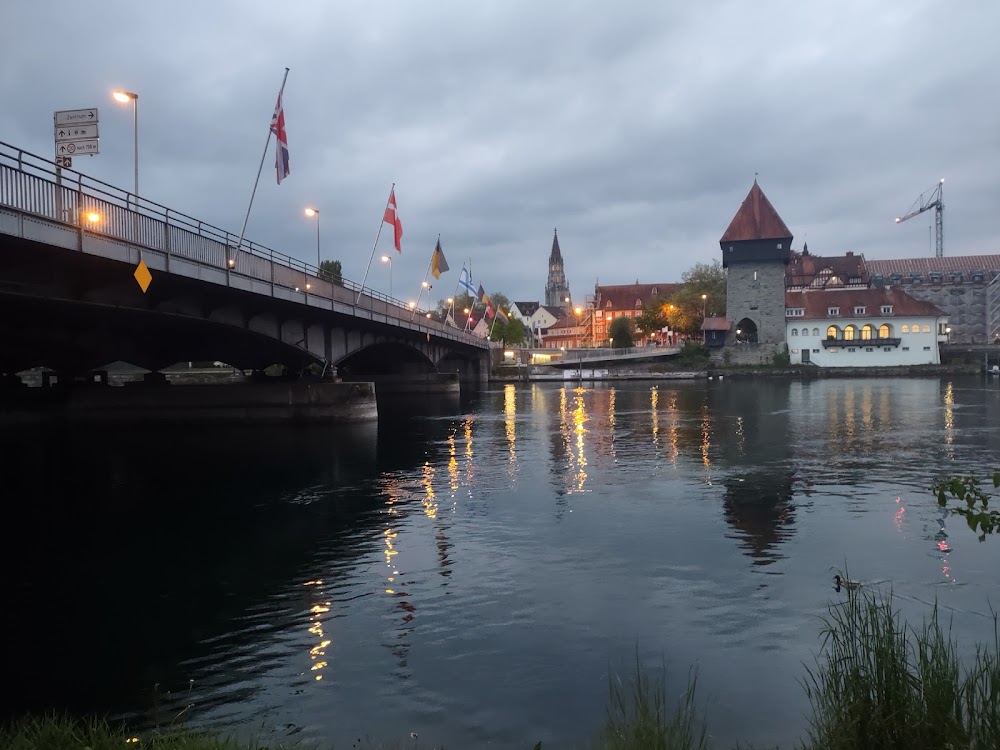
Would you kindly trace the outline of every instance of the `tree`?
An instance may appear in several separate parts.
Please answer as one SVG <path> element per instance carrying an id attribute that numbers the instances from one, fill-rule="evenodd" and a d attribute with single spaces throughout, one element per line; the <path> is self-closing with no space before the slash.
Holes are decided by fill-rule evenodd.
<path id="1" fill-rule="evenodd" d="M 724 316 L 726 312 L 726 273 L 718 260 L 711 264 L 697 263 L 682 274 L 683 286 L 666 301 L 665 310 L 670 327 L 674 330 L 691 335 L 699 333 L 705 316 Z"/>
<path id="2" fill-rule="evenodd" d="M 664 304 L 659 300 L 654 300 L 638 317 L 634 319 L 635 324 L 635 328 L 647 338 L 652 334 L 659 331 L 667 325 L 668 319 L 664 311 Z"/>
<path id="3" fill-rule="evenodd" d="M 492 329 L 490 339 L 494 341 L 503 341 L 509 345 L 514 345 L 523 344 L 526 339 L 526 332 L 523 323 L 519 320 L 508 315 L 508 322 L 504 323 L 502 319 L 498 319 Z"/>
<path id="4" fill-rule="evenodd" d="M 633 346 L 633 326 L 631 318 L 619 317 L 613 320 L 608 329 L 609 339 L 615 348 L 627 348 Z"/>
<path id="5" fill-rule="evenodd" d="M 333 283 L 341 286 L 343 282 L 341 261 L 337 260 L 325 260 L 320 263 L 319 269 L 320 273 L 320 277 Z"/>

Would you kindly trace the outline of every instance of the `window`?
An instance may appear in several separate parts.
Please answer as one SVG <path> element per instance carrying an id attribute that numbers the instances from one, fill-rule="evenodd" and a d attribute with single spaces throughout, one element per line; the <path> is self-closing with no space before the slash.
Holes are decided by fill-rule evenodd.
<path id="1" fill-rule="evenodd" d="M 782 243 L 777 243 L 777 249 L 782 251 L 783 247 Z"/>
<path id="2" fill-rule="evenodd" d="M 820 334 L 819 329 L 817 328 L 813 328 L 812 333 L 813 336 L 819 336 Z"/>
<path id="3" fill-rule="evenodd" d="M 800 317 L 804 316 L 804 308 L 787 308 L 786 311 L 786 317 Z"/>
<path id="4" fill-rule="evenodd" d="M 891 352 L 893 348 L 889 347 L 884 347 L 883 350 L 887 352 Z"/>
<path id="5" fill-rule="evenodd" d="M 651 291 L 651 295 L 655 297 L 658 293 L 658 291 L 657 287 L 654 286 Z"/>
<path id="6" fill-rule="evenodd" d="M 835 326 L 830 326 L 827 330 L 826 335 L 827 339 L 834 339 L 838 338 L 839 329 Z"/>
<path id="7" fill-rule="evenodd" d="M 892 313 L 892 309 L 893 309 L 891 305 L 884 305 L 882 306 L 881 307 L 881 314 L 886 315 L 891 315 Z"/>
<path id="8" fill-rule="evenodd" d="M 606 304 L 606 308 L 611 309 L 612 307 L 612 302 L 609 300 Z"/>
<path id="9" fill-rule="evenodd" d="M 847 325 L 844 330 L 844 340 L 855 340 L 856 327 L 852 325 Z"/>
<path id="10" fill-rule="evenodd" d="M 753 280 L 756 281 L 758 280 L 758 272 L 759 271 L 755 270 L 753 272 Z M 780 245 L 779 248 L 780 250 Z"/>
<path id="11" fill-rule="evenodd" d="M 874 348 L 870 347 L 868 347 L 864 350 L 867 352 L 873 352 L 874 350 Z"/>
<path id="12" fill-rule="evenodd" d="M 909 347 L 902 347 L 902 351 L 909 351 Z"/>
<path id="13" fill-rule="evenodd" d="M 889 338 L 891 334 L 890 331 L 890 327 L 886 324 L 882 324 L 879 328 L 878 334 L 880 338 Z"/>
<path id="14" fill-rule="evenodd" d="M 905 324 L 904 323 L 901 327 L 901 332 L 904 333 L 909 333 L 909 326 Z"/>
<path id="15" fill-rule="evenodd" d="M 862 316 L 866 314 L 866 308 L 863 306 L 855 306 L 853 311 L 855 316 Z"/>
<path id="16" fill-rule="evenodd" d="M 865 324 L 861 329 L 861 340 L 871 340 L 873 332 L 873 326 L 869 324 Z"/>
<path id="17" fill-rule="evenodd" d="M 847 349 L 848 353 L 853 353 L 857 351 L 857 348 L 855 347 L 851 347 Z"/>
<path id="18" fill-rule="evenodd" d="M 798 336 L 798 329 L 793 328 L 792 330 L 791 328 L 791 336 Z"/>
<path id="19" fill-rule="evenodd" d="M 838 307 L 829 307 L 828 310 L 828 316 L 839 316 L 840 312 Z"/>
<path id="20" fill-rule="evenodd" d="M 924 351 L 930 351 L 931 347 L 929 346 L 925 346 L 923 347 Z"/>
<path id="21" fill-rule="evenodd" d="M 929 333 L 931 332 L 931 328 L 929 324 L 924 324 L 922 327 L 922 332 L 925 333 Z"/>
<path id="22" fill-rule="evenodd" d="M 642 303 L 641 299 L 637 299 L 635 304 L 635 308 L 637 309 L 641 309 L 642 307 Z"/>
<path id="23" fill-rule="evenodd" d="M 920 332 L 920 325 L 916 323 L 914 323 L 911 328 L 911 332 L 916 333 Z"/>
<path id="24" fill-rule="evenodd" d="M 820 351 L 819 349 L 813 349 L 812 352 L 817 354 L 821 352 Z"/>

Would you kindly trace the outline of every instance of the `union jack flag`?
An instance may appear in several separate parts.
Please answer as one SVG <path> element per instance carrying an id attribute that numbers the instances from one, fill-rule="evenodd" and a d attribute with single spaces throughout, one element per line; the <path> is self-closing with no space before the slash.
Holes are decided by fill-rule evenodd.
<path id="1" fill-rule="evenodd" d="M 277 183 L 279 184 L 290 174 L 289 161 L 289 154 L 282 100 L 282 94 L 280 91 L 270 126 L 271 132 L 276 136 L 276 143 L 275 160 Z"/>

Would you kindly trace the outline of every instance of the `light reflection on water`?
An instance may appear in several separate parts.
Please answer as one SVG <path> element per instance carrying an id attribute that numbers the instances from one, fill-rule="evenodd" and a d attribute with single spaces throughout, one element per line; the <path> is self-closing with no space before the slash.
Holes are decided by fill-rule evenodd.
<path id="1" fill-rule="evenodd" d="M 851 575 L 894 590 L 905 613 L 920 615 L 935 597 L 954 619 L 954 633 L 965 646 L 991 633 L 987 599 L 997 600 L 998 542 L 979 544 L 963 524 L 943 515 L 926 489 L 936 475 L 1000 462 L 1000 391 L 978 380 L 888 379 L 798 382 L 622 383 L 586 387 L 540 384 L 500 385 L 455 410 L 354 430 L 279 429 L 75 437 L 56 447 L 22 440 L 3 445 L 17 470 L 8 489 L 19 500 L 12 520 L 26 531 L 12 558 L 11 610 L 25 612 L 10 643 L 11 680 L 24 688 L 12 709 L 54 707 L 113 713 L 142 724 L 169 721 L 188 705 L 195 723 L 244 722 L 340 745 L 369 733 L 393 741 L 416 731 L 431 744 L 521 746 L 540 740 L 562 744 L 588 738 L 604 709 L 609 664 L 626 666 L 635 650 L 656 665 L 665 658 L 679 677 L 697 664 L 714 734 L 723 747 L 737 740 L 790 745 L 799 735 L 806 704 L 796 680 L 818 646 L 818 617 L 834 598 L 830 567 L 849 565 Z M 55 589 L 75 616 L 70 631 L 45 615 Z M 47 656 L 53 642 L 73 642 L 63 655 L 64 680 L 51 679 Z"/>

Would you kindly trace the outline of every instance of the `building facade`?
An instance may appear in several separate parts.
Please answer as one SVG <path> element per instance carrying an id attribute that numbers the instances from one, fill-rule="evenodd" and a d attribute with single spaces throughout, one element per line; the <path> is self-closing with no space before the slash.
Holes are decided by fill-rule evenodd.
<path id="1" fill-rule="evenodd" d="M 806 288 L 785 292 L 786 333 L 790 363 L 795 364 L 810 364 L 822 367 L 870 367 L 936 364 L 940 362 L 938 343 L 947 341 L 948 317 L 932 303 L 916 299 L 900 289 L 890 288 Z"/>
<path id="2" fill-rule="evenodd" d="M 607 345 L 608 340 L 608 328 L 614 319 L 620 317 L 635 318 L 642 314 L 643 310 L 655 301 L 662 301 L 676 293 L 682 284 L 675 283 L 641 284 L 637 283 L 625 285 L 595 285 L 593 299 L 588 302 L 588 309 L 584 311 L 590 318 L 590 345 L 595 346 Z M 668 330 L 663 330 L 660 337 L 672 343 L 676 343 L 676 337 Z"/>
<path id="3" fill-rule="evenodd" d="M 564 264 L 558 239 L 557 230 L 555 230 L 548 263 L 548 276 L 545 291 L 545 306 L 562 308 L 567 310 L 572 309 L 572 298 L 565 275 Z"/>
<path id="4" fill-rule="evenodd" d="M 789 262 L 793 236 L 755 180 L 749 192 L 721 239 L 722 264 L 727 272 L 727 298 L 726 319 L 732 322 L 725 346 L 730 362 L 754 364 L 770 361 L 775 354 L 785 352 L 785 327 L 784 298 L 786 266 Z"/>

